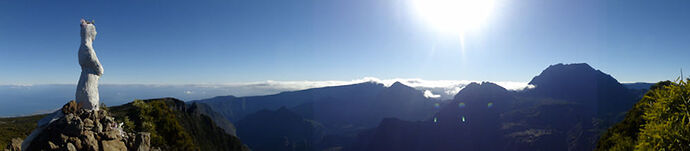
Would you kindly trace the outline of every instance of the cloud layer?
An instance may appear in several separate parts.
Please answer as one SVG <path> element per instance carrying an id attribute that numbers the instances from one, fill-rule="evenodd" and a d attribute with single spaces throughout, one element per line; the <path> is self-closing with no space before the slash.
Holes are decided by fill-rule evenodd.
<path id="1" fill-rule="evenodd" d="M 421 91 L 426 97 L 444 100 L 451 99 L 468 84 L 472 82 L 481 82 L 479 81 L 455 80 L 431 80 L 398 78 L 394 79 L 382 79 L 367 77 L 361 79 L 337 81 L 269 81 L 234 83 L 214 84 L 197 84 L 177 85 L 157 84 L 159 85 L 145 84 L 103 84 L 99 86 L 101 101 L 108 105 L 117 105 L 133 101 L 135 99 L 145 99 L 165 97 L 173 97 L 188 101 L 209 98 L 217 96 L 224 96 L 231 95 L 240 97 L 245 96 L 268 95 L 288 91 L 302 90 L 312 88 L 345 85 L 367 82 L 374 82 L 381 83 L 386 86 L 390 86 L 397 81 Z M 36 113 L 44 113 L 56 109 L 68 101 L 74 99 L 75 84 L 64 84 L 44 85 L 38 84 L 36 85 L 0 85 L 0 116 L 22 115 Z M 510 90 L 520 90 L 529 87 L 526 82 L 494 82 Z"/>
<path id="2" fill-rule="evenodd" d="M 382 79 L 371 77 L 366 77 L 364 78 L 346 81 L 272 81 L 272 80 L 257 82 L 234 83 L 218 84 L 209 84 L 189 85 L 198 88 L 209 88 L 224 89 L 228 91 L 230 95 L 241 96 L 264 95 L 273 94 L 285 91 L 291 91 L 322 87 L 345 85 L 367 82 L 372 82 L 381 83 L 387 87 L 396 82 L 400 82 L 406 85 L 424 92 L 425 96 L 432 98 L 447 99 L 451 98 L 467 85 L 473 82 L 480 82 L 482 81 L 459 80 L 428 80 L 413 78 L 404 78 Z M 498 81 L 493 83 L 495 83 L 509 90 L 519 91 L 528 88 L 532 88 L 534 87 L 524 82 Z"/>

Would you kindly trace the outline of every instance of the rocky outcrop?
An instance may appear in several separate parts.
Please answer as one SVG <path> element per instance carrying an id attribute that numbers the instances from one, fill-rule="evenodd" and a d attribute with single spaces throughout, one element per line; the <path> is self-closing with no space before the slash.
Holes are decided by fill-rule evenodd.
<path id="1" fill-rule="evenodd" d="M 64 116 L 49 124 L 30 144 L 26 150 L 77 150 L 100 151 L 141 150 L 151 150 L 149 133 L 127 133 L 122 130 L 122 124 L 118 124 L 114 119 L 106 110 L 88 110 L 79 108 L 77 102 L 71 101 L 64 106 L 61 110 Z"/>
<path id="2" fill-rule="evenodd" d="M 18 138 L 13 138 L 9 144 L 5 147 L 4 151 L 20 151 L 21 149 L 21 147 L 22 139 Z"/>

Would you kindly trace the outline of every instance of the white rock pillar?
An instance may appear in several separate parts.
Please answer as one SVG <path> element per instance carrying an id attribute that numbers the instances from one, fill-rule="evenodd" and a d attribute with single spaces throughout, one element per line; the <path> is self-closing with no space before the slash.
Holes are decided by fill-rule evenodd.
<path id="1" fill-rule="evenodd" d="M 81 42 L 80 47 L 78 53 L 79 63 L 82 70 L 80 78 L 77 87 L 75 98 L 77 103 L 82 106 L 82 108 L 95 111 L 99 110 L 99 102 L 98 81 L 101 75 L 103 75 L 104 70 L 99 61 L 93 48 L 92 44 L 95 39 L 97 33 L 93 22 L 86 21 L 82 19 L 80 24 L 81 28 Z"/>

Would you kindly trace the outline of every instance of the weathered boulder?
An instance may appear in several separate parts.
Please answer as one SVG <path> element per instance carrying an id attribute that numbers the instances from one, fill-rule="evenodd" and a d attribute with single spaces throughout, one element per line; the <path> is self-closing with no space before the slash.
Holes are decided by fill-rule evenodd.
<path id="1" fill-rule="evenodd" d="M 105 141 L 101 141 L 103 151 L 125 151 L 128 149 L 123 141 L 113 140 L 107 140 Z"/>
<path id="2" fill-rule="evenodd" d="M 79 109 L 80 108 L 78 104 L 76 103 L 77 102 L 73 100 L 64 105 L 62 109 L 60 110 L 64 113 L 76 113 Z"/>
<path id="3" fill-rule="evenodd" d="M 73 143 L 68 143 L 67 146 L 67 150 L 70 151 L 77 151 L 75 145 L 71 144 Z"/>
<path id="4" fill-rule="evenodd" d="M 150 133 L 146 132 L 139 132 L 141 133 L 137 133 L 134 145 L 133 146 L 136 150 L 141 151 L 149 151 L 150 149 Z"/>
<path id="5" fill-rule="evenodd" d="M 11 144 L 8 144 L 4 150 L 5 151 L 20 151 L 21 149 L 21 147 L 22 139 L 18 138 L 13 138 L 10 143 Z"/>

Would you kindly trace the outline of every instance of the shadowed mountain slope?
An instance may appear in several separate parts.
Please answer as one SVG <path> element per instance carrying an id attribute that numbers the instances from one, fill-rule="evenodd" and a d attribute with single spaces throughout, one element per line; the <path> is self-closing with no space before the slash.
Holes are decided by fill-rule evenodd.
<path id="1" fill-rule="evenodd" d="M 242 119 L 247 115 L 262 110 L 275 110 L 281 107 L 286 107 L 306 118 L 321 122 L 326 128 L 326 132 L 330 134 L 341 134 L 374 127 L 385 117 L 395 117 L 407 120 L 421 120 L 429 118 L 434 112 L 434 104 L 439 101 L 424 97 L 422 92 L 399 82 L 395 83 L 389 87 L 386 87 L 381 84 L 372 82 L 366 82 L 357 84 L 340 86 L 319 88 L 290 92 L 285 92 L 269 96 L 237 97 L 227 96 L 195 101 L 195 102 L 207 104 L 215 111 L 220 113 L 232 121 L 238 121 Z"/>
<path id="2" fill-rule="evenodd" d="M 602 130 L 610 123 L 617 122 L 616 118 L 611 118 L 612 115 L 618 115 L 632 106 L 628 104 L 637 98 L 639 91 L 627 89 L 610 76 L 585 64 L 559 64 L 550 66 L 530 82 L 535 88 L 522 91 L 508 91 L 498 85 L 488 82 L 470 84 L 458 93 L 453 100 L 448 103 L 443 104 L 437 114 L 427 120 L 418 122 L 395 119 L 387 119 L 382 121 L 378 127 L 361 133 L 357 142 L 348 149 L 355 150 L 592 150 Z"/>
<path id="3" fill-rule="evenodd" d="M 276 110 L 263 110 L 249 115 L 245 118 L 237 122 L 238 131 L 238 135 L 252 150 L 259 151 L 278 151 L 301 150 L 316 150 L 315 146 L 323 136 L 323 126 L 319 123 L 315 121 L 303 118 L 302 116 L 283 107 Z"/>
<path id="4" fill-rule="evenodd" d="M 582 63 L 576 64 L 560 64 L 552 65 L 547 68 L 539 75 L 533 78 L 529 84 L 534 85 L 534 89 L 527 90 L 525 93 L 531 96 L 546 97 L 562 100 L 577 102 L 590 107 L 587 108 L 601 115 L 605 115 L 616 114 L 628 110 L 634 104 L 636 95 L 634 94 L 611 76 L 593 68 L 587 64 Z"/>

